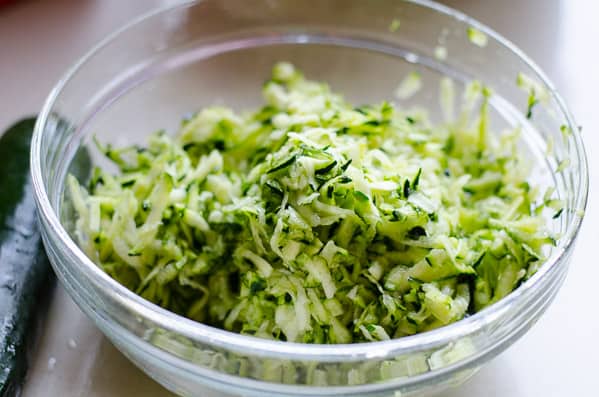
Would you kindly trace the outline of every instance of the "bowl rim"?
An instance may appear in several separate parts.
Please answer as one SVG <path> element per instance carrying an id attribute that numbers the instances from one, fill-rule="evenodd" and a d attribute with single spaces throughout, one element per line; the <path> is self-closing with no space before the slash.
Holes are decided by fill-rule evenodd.
<path id="1" fill-rule="evenodd" d="M 487 26 L 459 11 L 431 0 L 400 0 L 443 14 L 478 30 L 494 40 L 526 63 L 540 81 L 548 87 L 551 96 L 569 124 L 579 165 L 578 174 L 578 194 L 574 207 L 583 212 L 575 214 L 565 227 L 565 231 L 551 255 L 533 276 L 508 295 L 496 303 L 462 320 L 427 332 L 385 341 L 345 344 L 320 345 L 269 340 L 224 330 L 200 323 L 169 311 L 137 295 L 110 277 L 88 258 L 63 227 L 56 212 L 53 208 L 46 190 L 42 172 L 42 136 L 57 99 L 72 77 L 101 49 L 116 40 L 121 34 L 154 17 L 174 10 L 188 7 L 202 1 L 187 0 L 155 9 L 134 19 L 102 40 L 70 67 L 50 92 L 37 119 L 32 140 L 30 163 L 35 198 L 39 215 L 47 233 L 57 238 L 65 250 L 76 259 L 80 271 L 98 287 L 108 293 L 132 314 L 149 320 L 157 326 L 193 340 L 220 348 L 254 356 L 312 361 L 346 362 L 377 358 L 382 359 L 392 356 L 420 351 L 451 342 L 461 337 L 472 334 L 510 310 L 524 295 L 528 295 L 548 278 L 550 272 L 572 246 L 580 229 L 588 199 L 588 165 L 581 134 L 570 111 L 552 83 L 538 66 L 515 45 Z"/>

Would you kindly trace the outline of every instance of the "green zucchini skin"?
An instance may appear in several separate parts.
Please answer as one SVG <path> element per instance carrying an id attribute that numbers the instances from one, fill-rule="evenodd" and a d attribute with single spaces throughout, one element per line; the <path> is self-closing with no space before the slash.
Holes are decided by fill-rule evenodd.
<path id="1" fill-rule="evenodd" d="M 0 137 L 0 157 L 2 164 L 0 178 L 0 258 L 0 396 L 17 395 L 27 367 L 26 348 L 30 324 L 32 323 L 41 287 L 51 282 L 51 270 L 44 252 L 38 227 L 29 168 L 30 143 L 35 119 L 29 118 L 18 122 Z"/>
<path id="2" fill-rule="evenodd" d="M 30 143 L 36 118 L 27 118 L 16 123 L 0 136 L 0 337 L 0 397 L 14 396 L 18 394 L 27 369 L 27 355 L 34 344 L 38 313 L 48 306 L 44 304 L 47 293 L 54 284 L 54 277 L 43 247 L 37 217 L 29 166 L 30 154 Z M 74 158 L 73 167 L 90 168 L 89 157 L 86 151 Z"/>

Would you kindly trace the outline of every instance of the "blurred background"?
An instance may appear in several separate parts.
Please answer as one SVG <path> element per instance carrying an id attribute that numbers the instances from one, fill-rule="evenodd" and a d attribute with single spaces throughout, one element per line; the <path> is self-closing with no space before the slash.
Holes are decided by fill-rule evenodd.
<path id="1" fill-rule="evenodd" d="M 445 4 L 457 8 L 491 27 L 520 47 L 545 71 L 565 99 L 584 131 L 591 170 L 591 188 L 590 205 L 569 275 L 563 288 L 541 322 L 504 354 L 497 358 L 465 386 L 447 395 L 452 397 L 487 396 L 596 396 L 599 389 L 599 378 L 595 375 L 599 329 L 597 320 L 586 326 L 585 317 L 596 315 L 584 310 L 595 298 L 596 280 L 599 275 L 593 249 L 599 233 L 593 227 L 599 217 L 593 206 L 597 161 L 594 155 L 599 143 L 596 130 L 599 126 L 599 113 L 596 108 L 599 83 L 597 42 L 599 38 L 599 2 L 587 0 L 445 0 Z M 67 68 L 102 38 L 131 19 L 154 8 L 175 2 L 170 0 L 0 0 L 0 130 L 4 130 L 18 118 L 38 112 L 50 90 Z M 58 286 L 54 293 L 42 336 L 25 387 L 24 396 L 169 396 L 167 392 L 140 372 L 106 341 Z"/>
<path id="2" fill-rule="evenodd" d="M 3 85 L 0 95 L 0 128 L 4 128 L 12 121 L 11 114 L 23 114 L 36 111 L 53 85 L 69 66 L 100 39 L 135 16 L 153 8 L 177 2 L 170 0 L 0 0 L 0 75 Z M 444 0 L 443 3 L 463 11 L 493 28 L 515 43 L 537 62 L 550 77 L 573 109 L 579 120 L 583 123 L 585 111 L 591 111 L 571 93 L 584 87 L 599 87 L 599 75 L 595 72 L 598 56 L 593 49 L 593 41 L 599 37 L 599 25 L 595 21 L 599 11 L 598 2 L 586 0 L 504 0 L 500 2 L 489 0 Z M 20 94 L 17 101 L 15 95 Z"/>

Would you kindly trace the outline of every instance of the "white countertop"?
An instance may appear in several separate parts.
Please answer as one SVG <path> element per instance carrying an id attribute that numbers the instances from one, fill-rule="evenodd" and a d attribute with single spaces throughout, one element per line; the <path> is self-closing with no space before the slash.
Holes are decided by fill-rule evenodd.
<path id="1" fill-rule="evenodd" d="M 589 397 L 599 395 L 599 341 L 599 319 L 596 294 L 599 269 L 595 244 L 599 243 L 598 232 L 594 227 L 599 221 L 599 208 L 593 203 L 599 181 L 599 113 L 596 96 L 599 89 L 599 54 L 597 50 L 599 2 L 587 0 L 519 0 L 499 1 L 452 0 L 446 2 L 489 25 L 517 44 L 539 64 L 556 84 L 583 128 L 591 171 L 591 190 L 590 203 L 568 277 L 556 300 L 538 323 L 517 343 L 482 369 L 479 374 L 460 388 L 447 393 L 446 397 L 503 396 L 566 396 Z M 37 112 L 47 94 L 64 70 L 97 41 L 132 17 L 168 0 L 26 0 L 0 10 L 0 131 L 19 118 Z M 146 376 L 118 352 L 79 310 L 59 285 L 55 291 L 41 341 L 30 369 L 24 392 L 25 397 L 60 396 L 167 396 L 171 395 Z M 53 368 L 48 364 L 51 358 L 56 359 Z"/>

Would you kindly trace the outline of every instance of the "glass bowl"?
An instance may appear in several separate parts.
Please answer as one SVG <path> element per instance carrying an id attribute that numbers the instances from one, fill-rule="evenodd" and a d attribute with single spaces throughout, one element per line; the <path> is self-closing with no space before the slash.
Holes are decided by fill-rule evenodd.
<path id="1" fill-rule="evenodd" d="M 149 375 L 170 390 L 188 396 L 205 396 L 212 390 L 251 396 L 277 395 L 288 396 L 338 395 L 351 396 L 407 395 L 432 393 L 463 382 L 480 366 L 514 342 L 534 324 L 553 299 L 565 277 L 586 204 L 588 181 L 586 158 L 578 127 L 548 78 L 521 51 L 490 29 L 452 9 L 424 0 L 403 1 L 355 0 L 332 1 L 252 0 L 207 0 L 176 4 L 139 18 L 109 37 L 74 65 L 52 91 L 39 116 L 32 146 L 32 174 L 45 245 L 54 270 L 70 296 L 120 350 Z M 73 214 L 68 198 L 63 197 L 66 174 L 77 169 L 83 182 L 87 177 L 81 165 L 89 161 L 80 149 L 87 148 L 93 162 L 105 165 L 90 141 L 92 136 L 117 145 L 143 142 L 146 136 L 157 129 L 176 130 L 183 115 L 208 105 L 222 103 L 242 110 L 260 104 L 260 88 L 274 63 L 281 60 L 292 61 L 310 78 L 325 81 L 355 104 L 392 100 L 394 88 L 412 70 L 422 75 L 423 88 L 402 106 L 425 104 L 433 119 L 440 119 L 439 84 L 443 77 L 451 77 L 459 94 L 469 80 L 478 79 L 493 89 L 491 120 L 493 130 L 518 127 L 522 130 L 522 148 L 533 169 L 532 179 L 542 190 L 550 186 L 566 205 L 561 217 L 550 221 L 550 227 L 562 236 L 539 271 L 503 300 L 459 322 L 428 332 L 394 340 L 350 345 L 309 345 L 266 340 L 231 333 L 186 319 L 150 303 L 118 284 L 86 257 L 72 238 Z M 533 87 L 545 96 L 527 118 L 528 93 L 516 84 L 519 72 L 533 80 Z"/>

